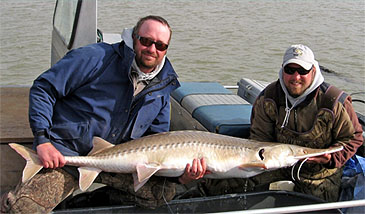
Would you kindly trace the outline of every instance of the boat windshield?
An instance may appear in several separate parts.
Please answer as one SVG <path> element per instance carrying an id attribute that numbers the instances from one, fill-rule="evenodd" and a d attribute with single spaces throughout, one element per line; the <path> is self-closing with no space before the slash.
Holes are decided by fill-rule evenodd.
<path id="1" fill-rule="evenodd" d="M 77 0 L 58 0 L 56 4 L 56 5 L 53 22 L 54 29 L 58 32 L 67 47 L 71 47 L 72 45 L 76 29 L 77 22 L 80 8 L 81 4 L 81 1 Z"/>

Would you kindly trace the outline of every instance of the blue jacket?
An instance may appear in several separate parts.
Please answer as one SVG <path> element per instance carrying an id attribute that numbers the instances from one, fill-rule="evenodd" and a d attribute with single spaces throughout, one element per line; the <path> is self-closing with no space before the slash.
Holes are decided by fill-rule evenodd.
<path id="1" fill-rule="evenodd" d="M 130 76 L 131 66 L 135 55 L 133 50 L 128 47 L 123 42 L 111 45 L 103 43 L 94 44 L 70 51 L 66 56 L 35 80 L 30 90 L 29 105 L 29 117 L 30 125 L 35 136 L 33 144 L 34 148 L 38 145 L 49 141 L 64 155 L 85 155 L 92 149 L 92 136 L 98 136 L 112 143 L 117 144 L 152 133 L 168 131 L 170 123 L 170 92 L 180 86 L 176 74 L 167 58 L 164 67 L 146 88 L 133 98 L 134 87 Z"/>

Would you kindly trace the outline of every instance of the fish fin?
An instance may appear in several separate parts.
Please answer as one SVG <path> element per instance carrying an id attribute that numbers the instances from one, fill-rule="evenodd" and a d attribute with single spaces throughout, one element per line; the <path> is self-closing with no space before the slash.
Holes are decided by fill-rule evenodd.
<path id="1" fill-rule="evenodd" d="M 151 176 L 157 172 L 160 168 L 160 166 L 151 164 L 150 165 L 142 164 L 138 164 L 136 167 L 136 172 L 138 173 L 133 173 L 134 184 L 134 188 L 135 192 L 139 189 L 148 181 Z"/>
<path id="2" fill-rule="evenodd" d="M 143 181 L 147 180 L 160 169 L 160 167 L 159 165 L 147 164 L 138 164 L 136 167 L 136 168 L 138 179 L 139 182 L 143 182 Z"/>
<path id="3" fill-rule="evenodd" d="M 260 163 L 246 163 L 248 164 L 243 164 L 239 166 L 240 169 L 255 168 L 267 169 L 268 168 L 264 165 L 266 164 Z"/>
<path id="4" fill-rule="evenodd" d="M 133 176 L 134 184 L 134 191 L 136 192 L 149 180 L 147 179 L 141 182 L 139 182 L 137 173 L 133 173 L 132 176 Z"/>
<path id="5" fill-rule="evenodd" d="M 24 182 L 30 179 L 40 171 L 43 167 L 43 166 L 36 153 L 31 149 L 21 145 L 13 143 L 10 143 L 9 146 L 13 149 L 19 154 L 26 160 L 26 164 L 24 170 L 23 168 L 22 182 Z"/>
<path id="6" fill-rule="evenodd" d="M 103 151 L 109 148 L 114 147 L 114 144 L 112 144 L 105 140 L 99 137 L 93 137 L 93 146 L 92 150 L 87 154 L 89 155 L 93 155 Z"/>
<path id="7" fill-rule="evenodd" d="M 96 168 L 86 167 L 79 167 L 78 170 L 80 174 L 79 181 L 79 186 L 82 192 L 88 189 L 94 181 L 98 175 L 102 170 Z"/>

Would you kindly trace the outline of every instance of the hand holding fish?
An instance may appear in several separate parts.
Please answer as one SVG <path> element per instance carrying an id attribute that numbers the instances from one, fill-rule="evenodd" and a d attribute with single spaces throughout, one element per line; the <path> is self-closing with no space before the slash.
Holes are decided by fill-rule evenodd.
<path id="1" fill-rule="evenodd" d="M 44 168 L 51 168 L 56 169 L 54 168 L 62 167 L 65 165 L 66 161 L 63 155 L 50 143 L 45 143 L 37 146 L 37 153 L 40 160 L 41 161 Z"/>
<path id="2" fill-rule="evenodd" d="M 204 158 L 200 159 L 194 159 L 192 165 L 190 166 L 189 162 L 186 166 L 184 173 L 180 178 L 179 176 L 179 182 L 182 184 L 186 184 L 191 182 L 191 181 L 200 179 L 204 177 L 204 175 L 209 173 L 206 169 L 207 167 L 206 162 Z"/>

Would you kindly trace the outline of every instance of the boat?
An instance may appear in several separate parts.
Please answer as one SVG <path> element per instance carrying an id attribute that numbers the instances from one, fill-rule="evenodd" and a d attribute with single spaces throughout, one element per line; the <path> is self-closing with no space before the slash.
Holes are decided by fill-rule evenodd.
<path id="1" fill-rule="evenodd" d="M 182 86 L 171 94 L 171 130 L 200 130 L 238 137 L 247 138 L 249 134 L 252 105 L 256 98 L 268 83 L 263 81 L 241 78 L 234 86 L 224 86 L 217 82 L 182 82 Z M 321 213 L 341 213 L 340 208 L 365 206 L 365 200 L 333 203 L 328 204 L 316 197 L 286 190 L 275 189 L 270 191 L 250 192 L 207 197 L 177 198 L 154 210 L 143 209 L 132 205 L 121 205 L 108 201 L 99 205 L 83 203 L 85 195 L 77 193 L 60 205 L 52 212 L 57 213 L 115 213 L 121 212 L 134 213 L 187 213 L 248 211 L 268 212 L 277 208 L 284 208 L 288 210 L 293 207 L 293 212 L 309 213 L 321 210 Z M 28 122 L 28 98 L 30 86 L 23 87 L 17 86 L 7 86 L 0 89 L 1 100 L 0 105 L 0 116 L 1 120 L 0 135 L 0 147 L 1 193 L 13 189 L 21 178 L 21 174 L 25 163 L 23 159 L 9 147 L 8 143 L 18 143 L 32 148 L 33 137 Z M 96 20 L 97 0 L 57 0 L 55 5 L 53 21 L 51 56 L 51 66 L 59 60 L 70 50 L 96 42 L 114 43 L 121 41 L 121 35 L 105 33 L 98 30 Z M 84 193 L 95 197 L 96 201 L 101 198 L 105 197 L 105 191 L 113 191 L 104 187 L 96 186 L 94 192 Z M 365 127 L 365 119 L 362 114 L 358 114 L 360 123 Z M 359 98 L 359 102 L 365 103 L 365 101 Z M 316 208 L 307 208 L 316 204 Z"/>

